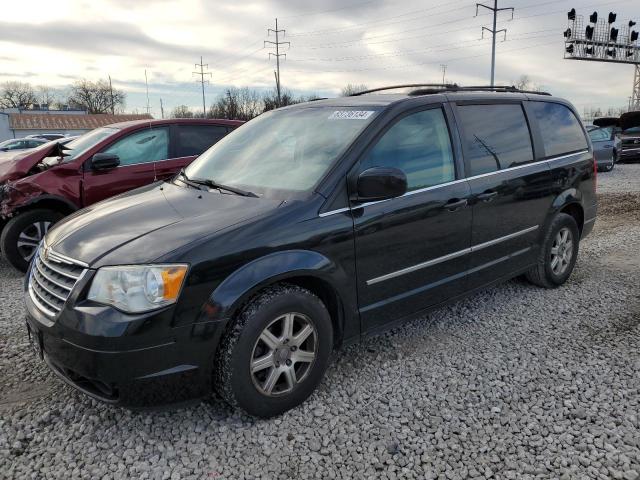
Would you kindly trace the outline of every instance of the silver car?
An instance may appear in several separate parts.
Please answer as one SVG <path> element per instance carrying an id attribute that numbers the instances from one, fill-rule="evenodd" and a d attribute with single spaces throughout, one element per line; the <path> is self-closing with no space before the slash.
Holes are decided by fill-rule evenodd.
<path id="1" fill-rule="evenodd" d="M 602 127 L 589 130 L 588 133 L 593 145 L 597 165 L 599 171 L 612 171 L 617 161 L 620 150 L 621 142 L 620 138 L 616 134 L 614 127 Z"/>

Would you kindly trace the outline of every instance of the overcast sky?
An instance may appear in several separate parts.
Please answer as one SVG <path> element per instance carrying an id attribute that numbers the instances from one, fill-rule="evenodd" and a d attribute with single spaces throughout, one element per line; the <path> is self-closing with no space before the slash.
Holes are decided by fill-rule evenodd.
<path id="1" fill-rule="evenodd" d="M 212 75 L 206 88 L 207 104 L 227 86 L 248 86 L 263 89 L 273 88 L 275 62 L 262 45 L 277 18 L 291 46 L 281 67 L 282 85 L 299 94 L 337 95 L 343 85 L 364 83 L 370 87 L 401 83 L 441 82 L 442 64 L 446 64 L 446 82 L 489 84 L 491 46 L 488 34 L 481 40 L 481 25 L 490 26 L 491 16 L 484 10 L 475 18 L 475 2 L 460 0 L 60 0 L 4 0 L 0 22 L 0 81 L 17 80 L 62 87 L 79 78 L 100 79 L 111 75 L 115 86 L 127 92 L 127 110 L 143 112 L 146 107 L 145 74 L 147 70 L 152 115 L 160 117 L 160 97 L 167 112 L 176 105 L 202 106 L 201 91 L 192 72 L 201 54 Z M 640 0 L 499 0 L 499 7 L 516 7 L 514 21 L 508 11 L 500 14 L 498 28 L 508 28 L 506 42 L 498 42 L 496 84 L 511 84 L 523 75 L 555 94 L 569 98 L 579 109 L 627 105 L 632 88 L 633 66 L 563 60 L 564 40 L 561 33 L 567 28 L 567 11 L 573 7 L 581 14 L 617 12 L 619 23 L 626 25 L 628 19 L 640 20 Z"/>

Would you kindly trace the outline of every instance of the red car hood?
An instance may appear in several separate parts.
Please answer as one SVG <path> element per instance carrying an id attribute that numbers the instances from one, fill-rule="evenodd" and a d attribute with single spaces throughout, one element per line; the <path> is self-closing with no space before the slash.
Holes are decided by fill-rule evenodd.
<path id="1" fill-rule="evenodd" d="M 52 144 L 47 146 L 47 148 L 38 148 L 26 151 L 14 153 L 8 152 L 0 153 L 0 184 L 10 180 L 16 180 L 22 178 L 37 164 L 43 159 L 52 153 L 56 145 Z"/>

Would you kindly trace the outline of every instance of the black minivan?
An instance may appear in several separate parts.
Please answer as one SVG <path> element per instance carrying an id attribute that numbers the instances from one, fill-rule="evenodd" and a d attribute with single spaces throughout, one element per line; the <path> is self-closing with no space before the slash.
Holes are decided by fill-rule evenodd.
<path id="1" fill-rule="evenodd" d="M 279 414 L 303 402 L 321 381 L 333 349 L 500 281 L 524 274 L 534 284 L 550 289 L 564 284 L 574 268 L 580 240 L 592 230 L 596 216 L 596 167 L 589 139 L 572 105 L 558 98 L 510 89 L 413 86 L 408 94 L 369 92 L 351 97 L 310 102 L 265 113 L 225 137 L 174 178 L 103 201 L 66 218 L 48 232 L 30 266 L 25 287 L 28 332 L 38 354 L 65 382 L 102 401 L 137 407 L 204 397 L 216 391 L 227 401 L 253 415 L 265 417 Z"/>

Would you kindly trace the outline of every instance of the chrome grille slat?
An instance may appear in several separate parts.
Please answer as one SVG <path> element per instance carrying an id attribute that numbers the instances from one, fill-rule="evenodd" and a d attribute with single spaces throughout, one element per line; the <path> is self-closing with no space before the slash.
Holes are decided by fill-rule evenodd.
<path id="1" fill-rule="evenodd" d="M 74 263 L 68 258 L 59 258 L 54 252 L 48 251 L 49 255 L 44 255 L 42 247 L 38 252 L 38 256 L 34 260 L 29 280 L 29 293 L 37 308 L 49 317 L 55 317 L 61 312 L 74 287 L 86 270 L 84 264 Z"/>
<path id="2" fill-rule="evenodd" d="M 73 285 L 70 286 L 60 283 L 42 271 L 42 268 L 39 261 L 36 260 L 35 265 L 38 273 L 48 281 L 57 286 L 70 292 L 73 286 Z"/>
<path id="3" fill-rule="evenodd" d="M 33 273 L 38 277 L 43 277 L 40 279 L 36 278 L 36 282 L 37 282 L 39 287 L 49 294 L 63 302 L 66 302 L 67 298 L 61 294 L 56 292 L 49 287 L 48 287 L 46 283 L 46 279 L 42 276 L 38 270 Z M 68 296 L 69 291 L 66 295 Z"/>
<path id="4" fill-rule="evenodd" d="M 48 268 L 57 273 L 60 275 L 62 275 L 72 279 L 76 282 L 79 277 L 79 275 L 75 276 L 67 272 L 62 271 L 55 267 L 54 267 L 49 263 L 50 264 L 45 264 Z"/>

